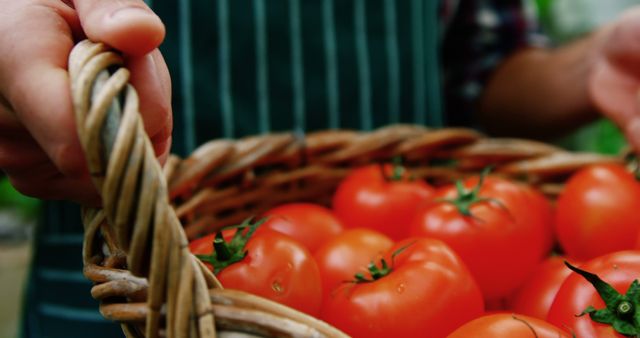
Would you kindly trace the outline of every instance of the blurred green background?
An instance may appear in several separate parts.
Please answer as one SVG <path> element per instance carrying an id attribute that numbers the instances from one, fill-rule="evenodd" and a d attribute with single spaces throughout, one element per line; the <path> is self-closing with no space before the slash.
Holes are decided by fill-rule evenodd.
<path id="1" fill-rule="evenodd" d="M 6 211 L 13 214 L 17 221 L 27 222 L 34 221 L 37 216 L 40 204 L 39 200 L 34 198 L 28 197 L 21 194 L 12 187 L 7 177 L 0 173 L 0 210 Z"/>
<path id="2" fill-rule="evenodd" d="M 0 171 L 0 298 L 2 302 L 0 306 L 0 337 L 12 338 L 17 336 L 23 294 L 31 256 L 31 238 L 38 219 L 40 204 L 39 200 L 24 196 L 17 192 L 10 184 L 7 178 Z"/>

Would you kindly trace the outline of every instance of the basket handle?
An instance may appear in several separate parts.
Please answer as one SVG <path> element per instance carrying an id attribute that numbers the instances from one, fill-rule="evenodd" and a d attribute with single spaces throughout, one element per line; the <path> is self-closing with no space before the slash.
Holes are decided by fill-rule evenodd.
<path id="1" fill-rule="evenodd" d="M 138 97 L 134 88 L 128 84 L 129 71 L 123 67 L 122 57 L 103 44 L 85 40 L 75 46 L 69 57 L 69 70 L 72 98 L 78 135 L 86 156 L 91 177 L 103 201 L 103 209 L 84 208 L 82 214 L 84 226 L 83 259 L 85 276 L 96 283 L 91 292 L 93 297 L 103 301 L 99 307 L 104 317 L 121 322 L 126 337 L 158 337 L 162 334 L 168 337 L 216 337 L 216 328 L 229 332 L 237 331 L 280 336 L 329 337 L 347 337 L 344 333 L 317 319 L 269 300 L 240 291 L 225 290 L 210 270 L 189 252 L 187 239 L 181 223 L 169 201 L 166 178 L 158 162 L 140 116 Z"/>
<path id="2" fill-rule="evenodd" d="M 215 330 L 210 297 L 193 297 L 193 293 L 208 295 L 210 289 L 220 286 L 214 276 L 188 251 L 188 242 L 180 222 L 168 200 L 167 183 L 145 130 L 139 112 L 139 100 L 135 89 L 128 83 L 129 71 L 123 65 L 122 57 L 103 44 L 85 40 L 76 45 L 69 56 L 69 71 L 73 104 L 78 135 L 86 156 L 91 177 L 103 201 L 103 210 L 83 210 L 83 219 L 85 226 L 85 273 L 91 264 L 91 247 L 99 233 L 98 228 L 109 225 L 108 235 L 102 234 L 113 259 L 105 265 L 109 268 L 123 268 L 129 270 L 133 276 L 148 278 L 145 337 L 157 337 L 160 328 L 161 310 L 166 312 L 166 326 L 168 333 L 188 333 L 191 318 L 198 318 L 199 337 L 211 337 L 215 335 Z"/>

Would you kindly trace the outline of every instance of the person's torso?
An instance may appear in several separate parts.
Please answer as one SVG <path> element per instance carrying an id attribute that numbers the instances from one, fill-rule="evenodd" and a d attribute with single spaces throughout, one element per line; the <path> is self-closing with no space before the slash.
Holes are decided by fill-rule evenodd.
<path id="1" fill-rule="evenodd" d="M 153 1 L 152 6 L 165 21 L 168 33 L 161 49 L 170 66 L 174 88 L 175 130 L 174 151 L 183 155 L 210 138 L 238 137 L 272 131 L 341 128 L 368 130 L 392 123 L 418 123 L 437 127 L 442 125 L 438 52 L 439 32 L 439 0 L 325 0 L 311 1 L 289 0 L 237 0 L 199 1 L 182 0 L 178 2 Z"/>

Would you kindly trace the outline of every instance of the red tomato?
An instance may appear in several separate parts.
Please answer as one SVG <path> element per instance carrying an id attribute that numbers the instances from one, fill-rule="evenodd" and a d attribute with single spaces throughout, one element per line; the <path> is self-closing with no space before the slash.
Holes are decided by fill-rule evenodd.
<path id="1" fill-rule="evenodd" d="M 319 268 L 323 287 L 324 298 L 329 297 L 335 289 L 342 285 L 346 281 L 352 280 L 354 273 L 361 272 L 366 272 L 368 264 L 374 261 L 378 261 L 386 251 L 392 247 L 394 243 L 388 236 L 374 230 L 363 228 L 358 229 L 350 229 L 330 240 L 317 250 L 314 256 Z"/>
<path id="2" fill-rule="evenodd" d="M 607 253 L 634 248 L 636 239 L 639 235 L 640 223 L 640 214 L 638 209 L 640 205 L 640 185 L 622 165 L 608 164 L 588 167 L 579 171 L 569 179 L 559 197 L 557 202 L 556 227 L 559 242 L 567 255 L 580 260 L 587 260 Z"/>
<path id="3" fill-rule="evenodd" d="M 500 313 L 482 316 L 467 323 L 457 329 L 446 338 L 528 338 L 571 338 L 571 336 L 559 328 L 541 319 L 518 314 Z"/>
<path id="4" fill-rule="evenodd" d="M 280 303 L 314 316 L 318 316 L 321 305 L 322 293 L 320 275 L 318 267 L 310 253 L 304 246 L 288 236 L 271 230 L 264 230 L 253 235 L 246 243 L 243 250 L 247 254 L 241 260 L 226 267 L 217 273 L 218 280 L 227 288 L 242 290 Z M 211 240 L 207 246 L 206 237 L 190 243 L 192 253 L 200 255 L 207 255 L 212 253 L 213 247 Z"/>
<path id="5" fill-rule="evenodd" d="M 547 248 L 545 252 L 551 252 L 556 242 L 556 238 L 554 226 L 555 220 L 555 209 L 554 207 L 547 197 L 538 190 L 528 185 L 521 185 L 524 189 L 528 191 L 529 196 L 532 200 L 532 209 L 536 210 L 532 217 L 539 217 L 540 224 L 544 224 L 547 235 L 546 237 L 547 241 L 545 247 Z"/>
<path id="6" fill-rule="evenodd" d="M 561 285 L 571 272 L 564 263 L 566 258 L 559 256 L 550 256 L 545 261 L 540 264 L 522 286 L 509 299 L 509 309 L 513 312 L 541 319 L 546 320 L 550 308 Z"/>
<path id="7" fill-rule="evenodd" d="M 605 304 L 593 286 L 583 277 L 575 273 L 571 273 L 559 290 L 549 312 L 548 321 L 568 331 L 575 332 L 576 337 L 585 338 L 625 338 L 625 336 L 616 332 L 610 325 L 594 322 L 589 315 L 577 316 L 590 306 L 599 309 L 605 308 Z M 609 284 L 620 293 L 624 294 L 634 280 L 640 276 L 640 250 L 617 252 L 598 257 L 580 266 L 580 269 L 596 274 L 604 281 Z"/>
<path id="8" fill-rule="evenodd" d="M 288 235 L 307 247 L 308 250 L 313 253 L 326 241 L 334 237 L 343 231 L 343 226 L 339 219 L 335 216 L 331 210 L 319 205 L 308 203 L 291 203 L 276 207 L 266 212 L 264 216 L 268 217 L 266 222 L 259 229 L 264 229 L 269 228 Z"/>
<path id="9" fill-rule="evenodd" d="M 365 227 L 380 231 L 395 240 L 405 238 L 408 234 L 408 226 L 418 206 L 432 197 L 434 193 L 434 189 L 422 180 L 410 180 L 405 172 L 398 180 L 391 179 L 393 169 L 392 165 L 370 165 L 353 170 L 338 186 L 333 198 L 333 207 L 336 214 L 343 222 L 345 226 L 350 228 Z"/>
<path id="10" fill-rule="evenodd" d="M 418 211 L 411 226 L 411 235 L 437 238 L 448 244 L 462 259 L 469 268 L 480 286 L 487 301 L 495 301 L 507 296 L 524 282 L 526 278 L 548 253 L 552 235 L 552 225 L 546 223 L 549 219 L 540 209 L 541 199 L 533 198 L 529 189 L 508 180 L 492 177 L 485 177 L 480 189 L 476 190 L 479 182 L 477 177 L 467 180 L 464 184 L 466 197 L 462 201 L 469 210 L 464 211 L 464 205 L 460 208 L 450 202 L 436 202 L 425 205 Z M 462 193 L 453 185 L 445 188 L 437 194 L 436 199 L 454 199 Z M 473 204 L 469 202 L 473 193 L 481 199 Z"/>
<path id="11" fill-rule="evenodd" d="M 322 319 L 354 337 L 422 337 L 439 338 L 444 337 L 462 324 L 481 315 L 483 311 L 483 301 L 481 292 L 464 264 L 448 246 L 439 240 L 423 238 L 410 238 L 398 243 L 386 253 L 385 260 L 391 268 L 389 273 L 374 281 L 358 283 L 345 284 L 332 295 L 323 306 Z M 393 253 L 401 248 L 405 249 L 392 258 Z M 371 274 L 365 274 L 364 278 L 371 278 Z"/>

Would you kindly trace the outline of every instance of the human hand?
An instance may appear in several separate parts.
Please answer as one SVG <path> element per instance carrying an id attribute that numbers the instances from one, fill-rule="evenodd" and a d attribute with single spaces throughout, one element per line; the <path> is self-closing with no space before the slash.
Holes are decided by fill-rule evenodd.
<path id="1" fill-rule="evenodd" d="M 592 52 L 592 61 L 590 75 L 588 81 L 588 91 L 595 107 L 606 116 L 610 118 L 621 128 L 630 144 L 636 152 L 640 152 L 640 7 L 627 11 L 612 23 L 602 28 L 595 34 Z"/>
<path id="2" fill-rule="evenodd" d="M 0 0 L 0 63 L 0 170 L 5 172 L 16 189 L 27 195 L 47 199 L 66 199 L 89 205 L 100 205 L 100 199 L 90 179 L 82 150 L 77 137 L 67 70 L 67 59 L 75 41 L 85 37 L 105 43 L 123 52 L 126 66 L 131 72 L 130 81 L 140 94 L 140 107 L 146 130 L 153 143 L 158 158 L 162 163 L 168 155 L 171 142 L 172 119 L 170 98 L 171 84 L 166 64 L 157 48 L 164 38 L 164 26 L 158 17 L 140 0 L 101 1 L 93 0 Z"/>

